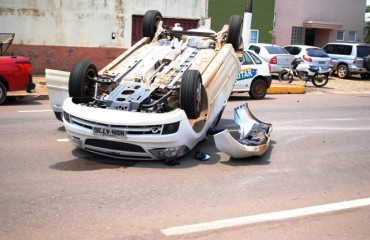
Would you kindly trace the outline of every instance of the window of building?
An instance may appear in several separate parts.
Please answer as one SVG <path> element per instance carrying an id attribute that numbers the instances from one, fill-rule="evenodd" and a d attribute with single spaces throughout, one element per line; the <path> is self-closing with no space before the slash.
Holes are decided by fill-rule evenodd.
<path id="1" fill-rule="evenodd" d="M 304 44 L 305 32 L 303 27 L 292 26 L 294 27 L 292 27 L 291 44 L 295 45 L 299 45 Z"/>
<path id="2" fill-rule="evenodd" d="M 250 31 L 250 43 L 258 43 L 259 31 L 260 30 L 256 30 L 252 29 Z"/>
<path id="3" fill-rule="evenodd" d="M 349 31 L 348 40 L 350 42 L 355 42 L 356 40 L 356 31 Z"/>
<path id="4" fill-rule="evenodd" d="M 344 37 L 345 33 L 344 31 L 338 30 L 337 32 L 336 41 L 344 41 Z"/>

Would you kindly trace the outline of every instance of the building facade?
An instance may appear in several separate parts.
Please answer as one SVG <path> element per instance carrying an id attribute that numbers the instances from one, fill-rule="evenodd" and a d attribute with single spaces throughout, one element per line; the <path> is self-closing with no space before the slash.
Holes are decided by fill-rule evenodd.
<path id="1" fill-rule="evenodd" d="M 364 19 L 366 8 L 366 0 L 309 0 L 253 0 L 253 10 L 250 42 L 271 43 L 280 45 L 297 44 L 301 44 L 312 45 L 321 47 L 328 42 L 338 41 L 347 42 L 364 42 Z M 245 9 L 246 0 L 213 0 L 209 2 L 209 15 L 212 20 L 212 27 L 215 29 L 221 26 L 231 15 L 235 14 L 242 15 Z"/>
<path id="2" fill-rule="evenodd" d="M 121 54 L 126 49 L 141 38 L 141 20 L 147 10 L 159 10 L 162 14 L 167 25 L 179 22 L 187 29 L 211 23 L 211 28 L 217 31 L 226 23 L 228 23 L 231 15 L 244 15 L 246 0 L 149 0 L 47 0 L 31 0 L 25 1 L 1 0 L 0 10 L 1 32 L 16 33 L 13 45 L 8 51 L 8 55 L 21 55 L 30 57 L 32 62 L 34 74 L 43 74 L 46 68 L 70 71 L 74 63 L 80 60 L 88 60 L 96 64 L 99 70 Z M 254 0 L 250 42 L 272 43 L 280 45 L 297 44 L 305 44 L 319 46 L 331 41 L 358 42 L 364 42 L 364 18 L 367 0 Z"/>
<path id="3" fill-rule="evenodd" d="M 328 42 L 364 42 L 364 36 L 363 32 L 364 28 L 364 19 L 366 8 L 366 0 L 309 0 L 275 0 L 275 26 L 274 30 L 275 42 L 280 45 L 297 44 L 303 44 L 321 47 Z"/>
<path id="4" fill-rule="evenodd" d="M 81 0 L 33 0 L 25 1 L 1 0 L 0 11 L 1 32 L 15 33 L 13 45 L 8 51 L 9 55 L 21 55 L 30 57 L 34 74 L 43 74 L 46 68 L 70 71 L 74 63 L 80 60 L 88 60 L 96 64 L 98 68 L 102 68 L 118 56 L 133 43 L 141 38 L 141 19 L 147 10 L 159 10 L 167 23 L 180 22 L 189 28 L 202 24 L 206 21 L 208 6 L 208 0 L 153 0 L 93 0 L 89 1 Z"/>

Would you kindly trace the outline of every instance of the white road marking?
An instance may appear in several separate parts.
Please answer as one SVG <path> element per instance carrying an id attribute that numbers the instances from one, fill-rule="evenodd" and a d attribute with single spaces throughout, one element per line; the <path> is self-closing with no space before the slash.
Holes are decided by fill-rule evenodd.
<path id="1" fill-rule="evenodd" d="M 262 214 L 222 220 L 215 221 L 195 224 L 176 227 L 172 227 L 160 230 L 161 232 L 167 236 L 185 234 L 224 228 L 250 224 L 263 222 L 280 220 L 297 217 L 330 212 L 348 209 L 361 207 L 370 205 L 370 198 L 363 198 L 365 199 L 360 199 L 335 203 L 302 208 L 283 211 Z"/>
<path id="2" fill-rule="evenodd" d="M 68 139 L 57 139 L 57 142 L 68 142 L 70 140 Z"/>
<path id="3" fill-rule="evenodd" d="M 313 127 L 301 126 L 297 127 L 293 126 L 288 126 L 284 127 L 274 126 L 274 130 L 292 130 L 300 131 L 309 130 L 316 131 L 314 130 L 323 131 L 369 131 L 370 129 L 370 127 L 366 126 L 362 127 L 329 127 L 311 126 Z"/>
<path id="4" fill-rule="evenodd" d="M 20 113 L 30 113 L 45 112 L 50 112 L 54 110 L 24 110 L 22 111 L 17 111 Z"/>

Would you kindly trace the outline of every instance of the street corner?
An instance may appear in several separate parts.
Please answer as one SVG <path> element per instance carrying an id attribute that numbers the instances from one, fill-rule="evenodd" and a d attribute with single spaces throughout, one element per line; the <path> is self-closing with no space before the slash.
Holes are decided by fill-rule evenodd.
<path id="1" fill-rule="evenodd" d="M 272 80 L 272 83 L 270 87 L 267 92 L 269 94 L 305 94 L 305 87 L 303 86 L 298 85 L 289 83 L 284 83 L 277 80 Z"/>

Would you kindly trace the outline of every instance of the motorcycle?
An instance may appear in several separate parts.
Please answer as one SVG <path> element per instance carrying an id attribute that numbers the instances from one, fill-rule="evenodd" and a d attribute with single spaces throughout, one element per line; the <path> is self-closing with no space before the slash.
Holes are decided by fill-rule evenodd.
<path id="1" fill-rule="evenodd" d="M 331 70 L 331 68 L 324 69 L 318 66 L 312 66 L 308 63 L 304 62 L 303 60 L 299 58 L 295 58 L 292 62 L 290 67 L 291 68 L 282 70 L 279 74 L 279 81 L 282 82 L 286 82 L 291 83 L 294 79 L 294 77 L 297 77 L 302 80 L 306 81 L 305 85 L 306 87 L 307 82 L 310 81 L 312 82 L 314 86 L 318 87 L 322 87 L 326 85 L 328 83 Z"/>

